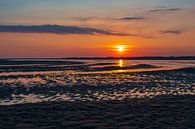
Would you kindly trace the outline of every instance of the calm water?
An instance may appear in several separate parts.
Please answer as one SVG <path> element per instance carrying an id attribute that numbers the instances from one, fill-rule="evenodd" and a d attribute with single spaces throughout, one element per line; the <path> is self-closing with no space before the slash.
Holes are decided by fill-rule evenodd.
<path id="1" fill-rule="evenodd" d="M 0 75 L 0 90 L 1 94 L 0 99 L 0 104 L 2 105 L 22 103 L 34 103 L 44 101 L 89 101 L 112 100 L 121 100 L 127 98 L 134 98 L 151 97 L 164 94 L 195 94 L 195 76 L 194 74 L 171 71 L 172 72 L 142 73 L 140 72 L 144 71 L 165 70 L 169 70 L 195 66 L 195 61 L 177 60 L 172 61 L 168 60 L 52 60 L 52 64 L 43 63 L 41 64 L 35 62 L 31 64 L 27 62 L 26 64 L 1 64 L 0 67 L 1 72 Z M 55 61 L 69 61 L 86 62 L 79 64 L 71 64 L 55 63 Z"/>
<path id="2" fill-rule="evenodd" d="M 72 61 L 85 62 L 85 65 L 93 65 L 89 67 L 92 68 L 101 68 L 111 66 L 116 66 L 121 67 L 116 70 L 108 69 L 100 71 L 95 71 L 91 72 L 91 71 L 87 73 L 104 73 L 123 72 L 139 72 L 146 71 L 163 70 L 167 70 L 183 68 L 190 67 L 194 67 L 195 65 L 195 61 L 183 60 L 121 60 L 123 59 L 117 60 L 64 60 L 60 59 L 58 60 L 51 60 L 54 61 Z M 14 72 L 10 71 L 8 72 L 0 72 L 0 76 L 13 75 L 20 75 L 33 74 L 54 73 L 59 71 L 51 70 L 53 71 L 41 71 L 21 72 Z M 128 66 L 137 65 L 139 64 L 148 64 L 156 66 L 159 66 L 159 68 L 144 68 L 126 69 L 124 70 L 123 68 Z M 40 64 L 26 64 L 24 65 L 0 65 L 0 67 L 2 66 L 6 67 L 13 66 L 21 66 L 19 67 L 28 66 L 40 66 L 47 67 L 46 65 Z M 57 67 L 62 67 L 75 66 L 79 66 L 78 64 L 66 65 L 57 65 L 53 64 L 55 65 L 49 66 L 54 68 Z M 101 63 L 112 63 L 114 64 L 98 65 L 98 64 Z M 74 71 L 75 75 L 77 73 L 81 73 L 81 72 L 82 71 Z M 44 60 L 42 59 L 33 59 L 36 60 Z M 83 73 L 85 73 L 86 72 L 82 72 Z M 19 59 L 22 60 L 24 59 Z M 30 59 L 25 59 L 28 60 Z M 82 63 L 81 66 L 83 65 Z M 63 71 L 65 71 L 64 69 Z M 72 70 L 71 72 L 73 72 Z"/>

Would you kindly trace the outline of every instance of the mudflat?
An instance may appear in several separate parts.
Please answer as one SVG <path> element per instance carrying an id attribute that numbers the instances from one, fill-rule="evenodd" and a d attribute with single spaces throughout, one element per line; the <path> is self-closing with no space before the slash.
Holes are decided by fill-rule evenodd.
<path id="1" fill-rule="evenodd" d="M 0 129 L 6 129 L 10 128 L 19 129 L 23 128 L 28 129 L 89 129 L 194 129 L 195 127 L 194 120 L 195 122 L 195 96 L 191 95 L 174 96 L 170 95 L 163 95 L 161 96 L 157 96 L 151 99 L 150 98 L 138 99 L 125 99 L 121 101 L 89 101 L 85 102 L 81 101 L 73 102 L 44 102 L 32 104 L 23 104 L 8 106 L 0 106 Z"/>

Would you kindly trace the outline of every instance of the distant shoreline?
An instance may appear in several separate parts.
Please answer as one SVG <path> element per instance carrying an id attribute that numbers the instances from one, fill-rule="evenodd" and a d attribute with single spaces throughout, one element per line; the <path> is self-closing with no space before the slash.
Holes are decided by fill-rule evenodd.
<path id="1" fill-rule="evenodd" d="M 195 60 L 195 56 L 177 56 L 173 57 L 175 56 L 166 57 L 162 57 L 158 56 L 159 57 L 79 57 L 63 58 L 64 59 L 77 59 L 84 60 L 89 59 L 100 60 L 104 59 L 105 60 L 109 60 L 113 59 L 113 60 L 117 59 L 132 60 Z"/>
<path id="2" fill-rule="evenodd" d="M 65 59 L 80 60 L 114 60 L 118 59 L 131 60 L 195 60 L 195 56 L 155 56 L 149 57 L 151 56 L 148 56 L 144 57 L 68 57 L 62 58 L 64 57 L 55 57 L 57 58 L 50 57 L 52 58 L 48 57 L 48 58 L 43 57 L 39 58 L 41 57 L 35 58 L 37 57 L 32 57 L 26 58 L 28 57 L 22 58 L 18 57 L 10 58 L 0 58 L 0 60 L 13 59 Z"/>

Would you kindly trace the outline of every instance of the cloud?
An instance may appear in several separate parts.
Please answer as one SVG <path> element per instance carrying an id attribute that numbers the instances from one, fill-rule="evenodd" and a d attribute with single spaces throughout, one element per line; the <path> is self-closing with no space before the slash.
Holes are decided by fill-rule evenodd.
<path id="1" fill-rule="evenodd" d="M 163 8 L 159 9 L 154 9 L 149 11 L 149 13 L 159 13 L 170 12 L 174 12 L 179 11 L 184 9 L 181 8 Z"/>
<path id="2" fill-rule="evenodd" d="M 168 30 L 164 31 L 161 31 L 161 33 L 166 34 L 173 34 L 178 35 L 182 33 L 182 30 Z"/>
<path id="3" fill-rule="evenodd" d="M 146 19 L 143 17 L 129 16 L 125 17 L 121 17 L 115 18 L 117 17 L 112 18 L 108 18 L 107 16 L 107 18 L 93 17 L 78 18 L 79 21 L 97 21 L 101 20 L 102 21 L 110 20 L 114 20 L 129 21 L 133 21 L 142 20 Z"/>
<path id="4" fill-rule="evenodd" d="M 93 28 L 86 27 L 70 26 L 52 25 L 0 25 L 0 32 L 20 33 L 43 33 L 60 34 L 73 34 L 90 35 L 103 35 L 118 36 L 122 36 L 137 37 L 146 38 L 144 39 L 154 38 L 154 36 L 150 36 L 141 34 L 125 33 L 115 32 L 110 30 L 106 30 Z"/>
<path id="5" fill-rule="evenodd" d="M 80 34 L 97 35 L 108 35 L 125 36 L 130 36 L 130 34 L 121 33 L 117 33 L 109 30 L 105 30 L 93 28 L 83 27 L 74 26 L 70 26 L 52 25 L 0 25 L 0 32 L 4 32 L 21 33 L 45 33 L 62 34 Z"/>
<path id="6" fill-rule="evenodd" d="M 77 18 L 73 18 L 80 21 L 85 21 L 83 22 L 89 21 L 100 20 L 104 20 L 104 18 L 96 17 L 81 17 Z"/>
<path id="7" fill-rule="evenodd" d="M 142 17 L 124 17 L 120 18 L 116 18 L 114 19 L 126 21 L 137 20 L 144 20 L 146 18 Z"/>

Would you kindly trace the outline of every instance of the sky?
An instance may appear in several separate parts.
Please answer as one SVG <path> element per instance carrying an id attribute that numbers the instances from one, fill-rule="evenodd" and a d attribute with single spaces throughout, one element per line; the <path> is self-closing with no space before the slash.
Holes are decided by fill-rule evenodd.
<path id="1" fill-rule="evenodd" d="M 94 57 L 129 56 L 133 57 L 142 56 L 195 56 L 195 0 L 54 0 L 0 0 L 0 57 L 82 57 Z M 118 46 L 123 46 L 125 47 L 123 52 L 118 52 Z"/>

